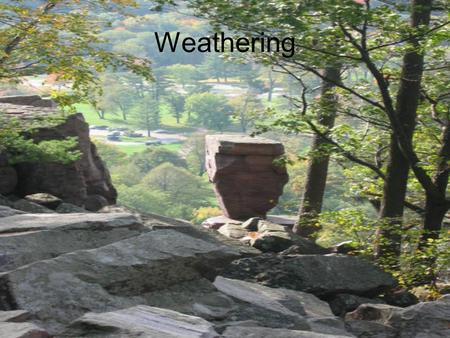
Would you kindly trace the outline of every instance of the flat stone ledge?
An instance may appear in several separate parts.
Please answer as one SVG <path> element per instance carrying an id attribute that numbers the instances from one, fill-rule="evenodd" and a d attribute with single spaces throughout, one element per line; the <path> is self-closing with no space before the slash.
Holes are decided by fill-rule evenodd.
<path id="1" fill-rule="evenodd" d="M 206 143 L 208 146 L 208 150 L 209 154 L 218 153 L 216 154 L 235 155 L 251 155 L 274 156 L 278 156 L 284 154 L 284 146 L 279 142 L 265 138 L 259 137 L 252 137 L 244 135 L 222 134 L 224 135 L 206 135 Z"/>

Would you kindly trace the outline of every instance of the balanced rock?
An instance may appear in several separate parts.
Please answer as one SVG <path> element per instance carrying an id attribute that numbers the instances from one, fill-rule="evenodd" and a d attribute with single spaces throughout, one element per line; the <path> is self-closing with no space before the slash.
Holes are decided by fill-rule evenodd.
<path id="1" fill-rule="evenodd" d="M 285 153 L 282 143 L 262 138 L 255 138 L 239 135 L 207 135 L 206 140 L 206 166 L 210 181 L 214 184 L 215 192 L 224 215 L 233 219 L 243 220 L 253 217 L 265 217 L 268 211 L 276 206 L 279 196 L 283 193 L 283 188 L 289 179 L 285 166 L 279 163 L 275 163 L 275 160 Z"/>

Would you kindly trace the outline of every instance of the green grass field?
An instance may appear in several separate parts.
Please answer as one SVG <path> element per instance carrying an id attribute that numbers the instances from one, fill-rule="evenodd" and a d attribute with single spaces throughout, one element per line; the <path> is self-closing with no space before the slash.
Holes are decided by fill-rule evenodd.
<path id="1" fill-rule="evenodd" d="M 106 112 L 104 119 L 101 119 L 92 106 L 88 104 L 77 104 L 75 106 L 76 110 L 84 115 L 86 122 L 90 125 L 104 125 L 110 127 L 126 127 L 133 130 L 140 129 L 144 129 L 134 117 L 133 111 L 131 111 L 126 122 L 118 115 Z M 179 125 L 177 124 L 176 119 L 171 113 L 167 105 L 161 103 L 160 110 L 160 126 L 154 128 L 157 129 L 166 129 L 178 132 L 192 132 L 196 129 L 187 125 L 186 117 L 181 118 Z"/>
<path id="2" fill-rule="evenodd" d="M 138 124 L 131 114 L 128 120 L 124 121 L 120 116 L 106 113 L 105 118 L 101 119 L 92 106 L 87 104 L 79 104 L 75 106 L 77 111 L 83 114 L 87 123 L 92 126 L 95 125 L 99 126 L 102 125 L 114 128 L 125 127 L 131 130 L 140 130 L 144 128 L 138 126 Z M 167 106 L 161 104 L 161 125 L 154 129 L 165 129 L 181 133 L 186 133 L 193 132 L 195 128 L 188 127 L 185 120 L 180 121 L 180 125 L 176 123 L 176 119 L 170 114 L 170 111 Z M 122 151 L 128 154 L 128 155 L 143 151 L 150 146 L 143 144 L 121 144 L 121 142 L 115 142 L 114 145 L 116 146 Z M 121 136 L 121 140 L 124 142 L 143 142 L 153 139 L 145 136 L 136 138 Z M 181 144 L 169 144 L 167 145 L 153 145 L 155 146 L 176 152 L 180 151 L 183 145 Z M 95 139 L 103 142 L 105 138 L 101 136 L 95 136 Z"/>

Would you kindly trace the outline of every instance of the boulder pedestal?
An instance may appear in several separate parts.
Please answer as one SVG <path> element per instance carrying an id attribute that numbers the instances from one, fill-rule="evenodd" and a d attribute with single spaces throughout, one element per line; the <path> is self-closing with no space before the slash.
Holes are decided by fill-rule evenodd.
<path id="1" fill-rule="evenodd" d="M 237 220 L 245 220 L 252 217 L 260 217 L 265 218 L 268 211 L 275 207 L 286 183 L 288 182 L 288 176 L 285 165 L 276 161 L 285 152 L 282 143 L 263 138 L 255 138 L 239 135 L 207 135 L 206 140 L 206 166 L 210 181 L 214 184 L 215 192 L 222 210 L 225 216 Z"/>

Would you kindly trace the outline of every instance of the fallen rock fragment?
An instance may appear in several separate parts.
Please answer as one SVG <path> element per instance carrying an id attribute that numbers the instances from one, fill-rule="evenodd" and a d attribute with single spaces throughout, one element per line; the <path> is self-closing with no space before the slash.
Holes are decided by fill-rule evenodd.
<path id="1" fill-rule="evenodd" d="M 334 314 L 338 316 L 342 316 L 349 312 L 353 311 L 357 308 L 362 304 L 371 303 L 376 304 L 380 304 L 384 303 L 381 299 L 372 299 L 358 296 L 350 294 L 338 294 L 328 300 L 328 302 Z"/>
<path id="2" fill-rule="evenodd" d="M 23 322 L 25 323 L 20 323 L 0 322 L 0 338 L 51 338 L 50 334 L 43 329 L 36 325 L 31 323 Z"/>
<path id="3" fill-rule="evenodd" d="M 55 210 L 63 201 L 59 198 L 50 194 L 46 193 L 35 193 L 37 194 L 33 194 L 25 196 L 24 199 L 31 202 L 41 205 L 49 209 Z"/>
<path id="4" fill-rule="evenodd" d="M 0 205 L 0 218 L 3 217 L 7 217 L 16 215 L 20 214 L 24 214 L 25 212 L 15 209 L 5 206 Z"/>
<path id="5" fill-rule="evenodd" d="M 225 236 L 229 238 L 240 239 L 246 236 L 247 232 L 240 224 L 228 223 L 223 226 L 219 228 L 218 232 Z"/>
<path id="6" fill-rule="evenodd" d="M 73 204 L 63 202 L 57 207 L 55 211 L 58 213 L 85 213 L 90 212 L 85 209 L 77 206 Z"/>
<path id="7" fill-rule="evenodd" d="M 238 309 L 235 317 L 244 320 L 256 321 L 259 326 L 266 326 L 274 328 L 284 328 L 292 330 L 303 330 L 341 335 L 349 335 L 345 328 L 344 323 L 340 318 L 334 317 L 328 304 L 311 294 L 282 288 L 271 288 L 254 283 L 224 278 L 219 275 L 214 282 L 215 287 L 221 292 L 238 302 Z"/>
<path id="8" fill-rule="evenodd" d="M 56 338 L 67 338 L 71 337 L 76 338 L 82 337 L 111 338 L 183 338 L 215 338 L 219 336 L 215 331 L 212 324 L 201 318 L 182 314 L 174 311 L 141 305 L 122 310 L 102 313 L 88 313 L 76 320 L 61 334 L 56 336 Z"/>
<path id="9" fill-rule="evenodd" d="M 272 311 L 276 311 L 290 316 L 313 317 L 324 317 L 333 316 L 329 305 L 315 296 L 308 293 L 280 288 L 271 288 L 261 285 L 244 281 L 230 279 L 218 276 L 213 285 L 221 292 L 229 296 L 258 306 Z"/>
<path id="10" fill-rule="evenodd" d="M 443 298 L 437 301 L 420 303 L 404 308 L 381 304 L 364 304 L 360 306 L 354 311 L 346 315 L 346 321 L 347 325 L 352 332 L 359 337 L 381 337 L 375 334 L 379 331 L 386 335 L 382 337 L 412 338 L 416 337 L 439 338 L 450 337 L 450 298 L 447 299 Z"/>
<path id="11" fill-rule="evenodd" d="M 41 213 L 43 214 L 54 213 L 56 212 L 42 205 L 23 199 L 19 199 L 17 200 L 12 202 L 12 207 L 19 210 L 29 213 Z"/>
<path id="12" fill-rule="evenodd" d="M 0 322 L 24 322 L 28 320 L 30 316 L 30 315 L 27 311 L 23 310 L 15 310 L 13 311 L 0 311 Z"/>
<path id="13" fill-rule="evenodd" d="M 222 336 L 222 337 L 227 338 L 273 338 L 277 337 L 288 338 L 347 338 L 350 336 L 346 335 L 326 334 L 313 332 L 309 331 L 305 331 L 282 329 L 263 327 L 249 327 L 233 326 L 226 329 Z"/>

